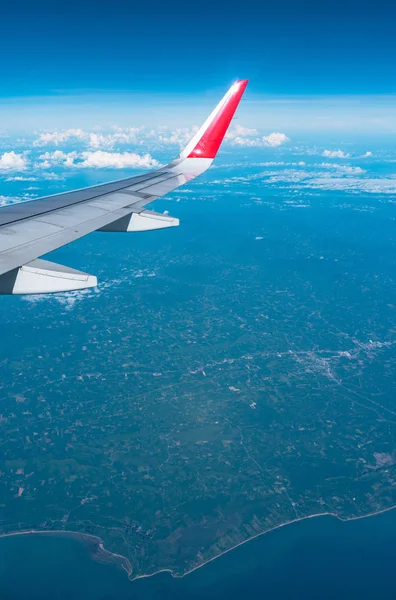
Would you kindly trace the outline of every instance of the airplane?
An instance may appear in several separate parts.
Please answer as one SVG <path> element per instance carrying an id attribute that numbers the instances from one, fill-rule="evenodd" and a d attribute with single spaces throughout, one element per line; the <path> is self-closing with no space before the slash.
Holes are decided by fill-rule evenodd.
<path id="1" fill-rule="evenodd" d="M 132 232 L 162 229 L 180 225 L 177 218 L 147 210 L 145 206 L 197 177 L 209 168 L 215 157 L 249 81 L 239 80 L 233 84 L 202 126 L 175 160 L 163 167 L 151 172 L 129 178 L 41 198 L 0 208 L 0 294 L 41 294 L 79 290 L 97 286 L 97 278 L 92 275 L 39 258 L 94 231 L 109 232 Z"/>

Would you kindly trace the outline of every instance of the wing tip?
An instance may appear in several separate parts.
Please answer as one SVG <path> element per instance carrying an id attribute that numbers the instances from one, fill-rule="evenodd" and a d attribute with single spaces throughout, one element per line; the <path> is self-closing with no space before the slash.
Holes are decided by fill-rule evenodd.
<path id="1" fill-rule="evenodd" d="M 216 155 L 246 88 L 249 82 L 248 78 L 235 81 L 230 88 L 226 95 L 216 109 L 213 118 L 201 135 L 192 149 L 188 154 L 188 158 L 208 158 L 213 159 Z"/>
<path id="2" fill-rule="evenodd" d="M 238 91 L 241 93 L 241 97 L 244 92 L 249 82 L 249 80 L 247 79 L 240 79 L 242 80 L 237 80 L 231 87 L 231 89 L 235 88 L 234 91 L 234 93 Z"/>

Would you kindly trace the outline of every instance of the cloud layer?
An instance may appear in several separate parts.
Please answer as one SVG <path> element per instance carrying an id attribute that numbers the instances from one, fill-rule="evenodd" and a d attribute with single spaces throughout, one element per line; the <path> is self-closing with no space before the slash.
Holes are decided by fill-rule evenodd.
<path id="1" fill-rule="evenodd" d="M 312 191 L 339 191 L 357 194 L 358 193 L 392 195 L 396 195 L 396 176 L 391 175 L 384 177 L 370 173 L 358 166 L 326 162 L 308 164 L 302 161 L 298 162 L 271 161 L 264 163 L 258 163 L 249 166 L 255 168 L 264 166 L 265 170 L 235 177 L 212 181 L 211 184 L 216 185 L 221 184 L 226 187 L 230 185 L 251 184 L 254 188 L 263 186 L 268 187 L 273 187 L 278 190 L 288 190 L 294 193 Z"/>
<path id="2" fill-rule="evenodd" d="M 345 159 L 350 157 L 350 154 L 339 149 L 337 150 L 324 150 L 322 154 L 323 157 L 332 158 L 338 158 Z"/>
<path id="3" fill-rule="evenodd" d="M 26 169 L 28 162 L 26 156 L 22 154 L 18 154 L 13 151 L 3 153 L 0 157 L 0 171 L 22 171 Z"/>
<path id="4" fill-rule="evenodd" d="M 236 146 L 245 147 L 270 147 L 275 148 L 280 146 L 290 141 L 290 140 L 284 133 L 272 132 L 268 136 L 256 137 L 252 138 L 252 137 L 237 136 L 231 140 L 232 145 Z"/>
<path id="5" fill-rule="evenodd" d="M 95 169 L 110 168 L 114 169 L 135 168 L 153 168 L 159 166 L 159 162 L 147 153 L 142 155 L 132 152 L 109 152 L 100 150 L 92 151 L 86 151 L 79 153 L 74 151 L 66 153 L 59 150 L 52 152 L 46 152 L 38 157 L 37 167 L 46 169 L 59 165 L 70 168 L 90 168 Z"/>
<path id="6" fill-rule="evenodd" d="M 114 128 L 115 131 L 108 133 L 102 133 L 98 131 L 87 131 L 77 128 L 40 133 L 38 138 L 32 144 L 37 147 L 50 146 L 59 146 L 64 144 L 77 143 L 83 144 L 93 148 L 112 148 L 116 145 L 127 144 L 139 144 L 139 135 L 143 130 L 143 128 Z"/>
<path id="7" fill-rule="evenodd" d="M 187 144 L 198 130 L 197 126 L 192 127 L 171 129 L 162 126 L 157 129 L 135 128 L 124 128 L 114 127 L 111 132 L 87 131 L 77 128 L 40 133 L 33 143 L 34 147 L 58 147 L 62 145 L 84 145 L 91 149 L 104 150 L 114 149 L 126 144 L 133 145 L 146 145 L 158 147 L 172 145 L 182 149 Z M 268 135 L 260 136 L 256 129 L 236 125 L 227 132 L 225 142 L 235 146 L 254 147 L 277 147 L 289 141 L 288 137 L 283 133 L 273 132 Z"/>

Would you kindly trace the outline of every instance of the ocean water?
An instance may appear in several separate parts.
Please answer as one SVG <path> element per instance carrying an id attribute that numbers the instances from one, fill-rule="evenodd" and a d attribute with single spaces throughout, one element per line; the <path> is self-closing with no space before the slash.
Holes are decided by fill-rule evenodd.
<path id="1" fill-rule="evenodd" d="M 115 566 L 98 562 L 87 545 L 70 538 L 43 535 L 15 536 L 0 539 L 0 600 L 80 600 L 137 600 L 223 598 L 230 600 L 242 598 L 257 599 L 329 598 L 390 599 L 396 597 L 396 581 L 394 575 L 394 566 L 396 559 L 396 511 L 392 510 L 376 516 L 345 522 L 329 516 L 318 517 L 291 524 L 248 542 L 181 579 L 175 579 L 168 573 L 161 573 L 152 577 L 130 582 L 125 572 Z"/>

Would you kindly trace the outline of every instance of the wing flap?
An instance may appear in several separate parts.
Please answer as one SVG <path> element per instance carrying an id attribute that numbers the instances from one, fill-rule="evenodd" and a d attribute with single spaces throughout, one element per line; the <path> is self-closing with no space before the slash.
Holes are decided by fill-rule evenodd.
<path id="1" fill-rule="evenodd" d="M 39 259 L 21 267 L 15 269 L 0 276 L 0 294 L 41 294 L 59 292 L 72 291 L 95 287 L 97 283 L 96 277 L 52 262 Z"/>

